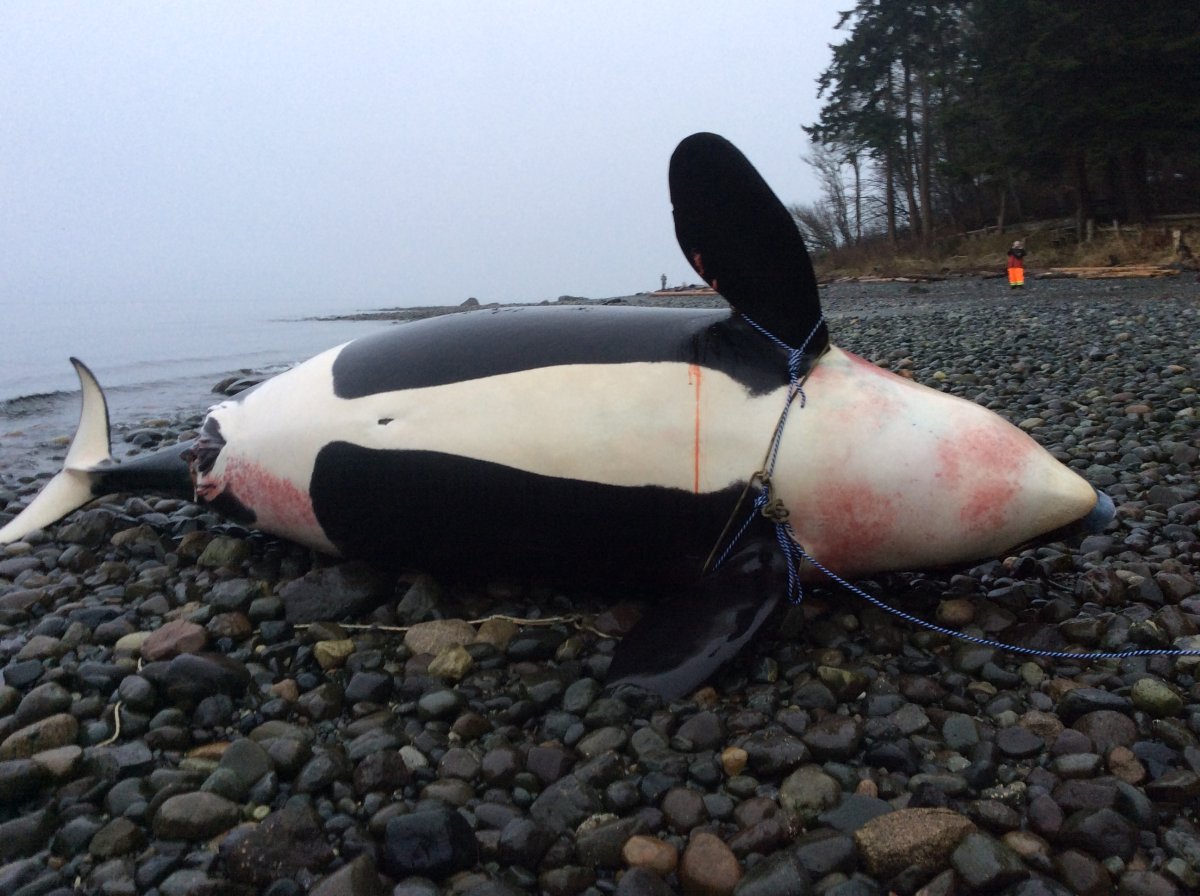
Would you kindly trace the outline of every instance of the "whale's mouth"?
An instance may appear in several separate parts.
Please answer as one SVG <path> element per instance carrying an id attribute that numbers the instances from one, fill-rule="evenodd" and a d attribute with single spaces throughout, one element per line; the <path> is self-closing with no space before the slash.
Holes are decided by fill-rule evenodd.
<path id="1" fill-rule="evenodd" d="M 217 458 L 226 444 L 218 421 L 210 416 L 205 419 L 199 436 L 189 448 L 183 452 L 183 458 L 188 465 L 194 483 L 202 476 L 211 472 L 215 465 Z"/>

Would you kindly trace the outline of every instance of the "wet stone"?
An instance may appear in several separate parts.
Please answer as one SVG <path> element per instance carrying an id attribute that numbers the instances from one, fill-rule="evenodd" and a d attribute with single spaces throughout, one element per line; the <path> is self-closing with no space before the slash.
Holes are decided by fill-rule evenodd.
<path id="1" fill-rule="evenodd" d="M 244 666 L 231 658 L 215 654 L 181 654 L 164 665 L 160 662 L 143 667 L 142 674 L 154 681 L 167 701 L 174 703 L 195 703 L 212 694 L 221 693 L 239 697 L 245 690 L 250 678 Z"/>
<path id="2" fill-rule="evenodd" d="M 554 831 L 527 818 L 515 818 L 508 822 L 501 831 L 498 843 L 498 853 L 502 862 L 509 865 L 516 865 L 529 869 L 537 868 L 543 857 L 558 836 Z"/>
<path id="3" fill-rule="evenodd" d="M 1118 892 L 1123 896 L 1180 896 L 1181 890 L 1170 880 L 1165 876 L 1154 871 L 1138 870 L 1127 870 L 1121 877 L 1118 884 Z"/>
<path id="4" fill-rule="evenodd" d="M 890 720 L 895 724 L 901 733 L 907 736 L 923 731 L 930 725 L 929 717 L 921 707 L 914 703 L 907 703 L 890 716 Z"/>
<path id="5" fill-rule="evenodd" d="M 411 772 L 399 753 L 391 751 L 379 751 L 366 756 L 354 767 L 353 780 L 356 793 L 363 795 L 375 791 L 390 791 L 398 789 L 408 783 L 411 777 Z"/>
<path id="6" fill-rule="evenodd" d="M 474 665 L 475 661 L 471 653 L 465 648 L 461 646 L 455 646 L 442 651 L 429 663 L 428 672 L 432 676 L 451 681 L 459 681 L 467 675 Z"/>
<path id="7" fill-rule="evenodd" d="M 724 728 L 718 715 L 710 711 L 702 711 L 691 716 L 679 725 L 676 735 L 690 742 L 696 751 L 714 750 L 723 743 L 725 735 Z"/>
<path id="8" fill-rule="evenodd" d="M 809 727 L 802 739 L 804 744 L 817 759 L 849 759 L 857 749 L 861 741 L 862 731 L 860 723 L 847 716 L 831 715 Z"/>
<path id="9" fill-rule="evenodd" d="M 1039 794 L 1031 799 L 1027 808 L 1026 813 L 1031 829 L 1042 836 L 1050 838 L 1057 836 L 1065 817 L 1062 809 L 1049 795 Z"/>
<path id="10" fill-rule="evenodd" d="M 393 680 L 391 675 L 381 672 L 364 672 L 354 672 L 345 689 L 345 700 L 352 704 L 362 702 L 382 704 L 391 696 Z"/>
<path id="11" fill-rule="evenodd" d="M 893 805 L 877 797 L 859 794 L 849 794 L 836 807 L 821 814 L 818 819 L 822 825 L 844 833 L 853 833 L 873 819 L 893 811 Z"/>
<path id="12" fill-rule="evenodd" d="M 1079 780 L 1067 780 L 1055 788 L 1052 795 L 1057 804 L 1068 813 L 1077 810 L 1094 810 L 1111 808 L 1115 804 L 1117 792 L 1115 784 L 1103 781 Z"/>
<path id="13" fill-rule="evenodd" d="M 551 896 L 570 896 L 584 891 L 595 882 L 596 876 L 594 869 L 578 865 L 564 865 L 544 870 L 538 877 L 538 885 L 542 891 Z"/>
<path id="14" fill-rule="evenodd" d="M 451 748 L 444 754 L 437 767 L 439 776 L 457 778 L 466 781 L 474 780 L 480 773 L 480 761 L 471 751 L 461 748 Z"/>
<path id="15" fill-rule="evenodd" d="M 576 853 L 580 862 L 586 866 L 596 868 L 614 869 L 622 865 L 622 848 L 629 839 L 642 828 L 642 821 L 637 816 L 623 819 L 609 818 L 593 823 L 589 820 L 582 825 L 576 833 Z"/>
<path id="16" fill-rule="evenodd" d="M 15 731 L 0 743 L 0 761 L 30 757 L 39 752 L 67 745 L 75 742 L 79 731 L 78 721 L 71 715 L 64 713 L 58 713 L 42 719 Z"/>
<path id="17" fill-rule="evenodd" d="M 1119 712 L 1108 710 L 1100 710 L 1082 715 L 1073 723 L 1073 728 L 1088 737 L 1096 751 L 1103 753 L 1118 747 L 1131 747 L 1137 739 L 1137 728 L 1133 720 Z"/>
<path id="18" fill-rule="evenodd" d="M 267 752 L 260 744 L 249 738 L 239 738 L 231 743 L 224 752 L 219 762 L 219 767 L 226 769 L 234 775 L 241 785 L 248 789 L 264 775 L 273 769 L 273 764 Z"/>
<path id="19" fill-rule="evenodd" d="M 238 806 L 229 800 L 211 793 L 194 792 L 172 796 L 162 803 L 154 817 L 153 829 L 156 836 L 169 840 L 203 840 L 227 830 L 237 822 L 239 815 Z"/>
<path id="20" fill-rule="evenodd" d="M 418 700 L 417 706 L 420 717 L 427 720 L 447 719 L 457 716 L 464 706 L 466 701 L 459 692 L 452 690 L 437 690 L 424 695 Z"/>
<path id="21" fill-rule="evenodd" d="M 70 708 L 73 699 L 69 691 L 57 682 L 50 682 L 34 687 L 21 699 L 16 709 L 14 720 L 18 727 L 22 727 L 55 714 L 65 712 Z"/>
<path id="22" fill-rule="evenodd" d="M 733 893 L 742 875 L 742 870 L 735 856 L 721 839 L 710 833 L 698 832 L 691 837 L 681 859 L 678 874 L 683 891 L 698 896 L 726 896 Z"/>
<path id="23" fill-rule="evenodd" d="M 153 769 L 155 758 L 151 749 L 143 741 L 131 741 L 106 747 L 100 747 L 90 750 L 90 760 L 101 759 L 112 763 L 118 777 L 139 776 L 147 774 Z"/>
<path id="24" fill-rule="evenodd" d="M 975 829 L 975 825 L 966 817 L 947 809 L 933 808 L 917 808 L 900 810 L 879 816 L 866 824 L 855 833 L 854 839 L 869 871 L 876 876 L 890 878 L 912 865 L 931 872 L 945 867 L 954 851 L 966 835 Z"/>
<path id="25" fill-rule="evenodd" d="M 409 814 L 392 818 L 388 821 L 383 844 L 382 867 L 392 876 L 400 879 L 413 875 L 427 876 L 436 879 L 473 866 L 477 860 L 478 851 L 474 835 L 465 819 L 455 811 L 430 811 Z"/>
<path id="26" fill-rule="evenodd" d="M 1064 729 L 1055 738 L 1051 746 L 1051 753 L 1055 756 L 1090 752 L 1093 746 L 1090 738 L 1082 732 L 1075 729 Z"/>
<path id="27" fill-rule="evenodd" d="M 27 758 L 0 761 L 0 804 L 15 804 L 38 791 L 48 777 L 35 761 Z"/>
<path id="28" fill-rule="evenodd" d="M 1104 808 L 1096 810 L 1080 810 L 1069 816 L 1063 824 L 1059 836 L 1063 843 L 1090 853 L 1102 861 L 1111 856 L 1117 856 L 1126 862 L 1131 858 L 1138 845 L 1138 831 L 1122 814 L 1111 809 Z"/>
<path id="29" fill-rule="evenodd" d="M 600 684 L 592 678 L 582 678 L 571 683 L 564 691 L 561 704 L 564 711 L 581 716 L 586 712 L 588 707 L 600 696 L 601 690 Z"/>
<path id="30" fill-rule="evenodd" d="M 1105 711 L 1128 714 L 1132 708 L 1130 702 L 1125 698 L 1097 688 L 1084 687 L 1071 690 L 1059 701 L 1057 708 L 1058 715 L 1066 725 L 1073 726 L 1076 721 L 1086 714 L 1099 711 Z"/>
<path id="31" fill-rule="evenodd" d="M 284 607 L 286 620 L 294 625 L 356 617 L 392 595 L 393 579 L 367 563 L 353 561 L 309 571 L 303 576 L 288 583 L 279 591 Z"/>
<path id="32" fill-rule="evenodd" d="M 795 854 L 790 851 L 781 851 L 764 859 L 753 866 L 739 882 L 734 891 L 735 896 L 809 896 L 812 890 L 809 874 Z"/>
<path id="33" fill-rule="evenodd" d="M 771 727 L 759 732 L 755 732 L 741 741 L 740 746 L 746 751 L 749 768 L 753 774 L 766 777 L 778 776 L 790 772 L 809 758 L 809 750 L 800 739 L 777 728 Z"/>
<path id="34" fill-rule="evenodd" d="M 687 788 L 673 788 L 667 792 L 661 803 L 664 819 L 669 827 L 678 833 L 685 834 L 707 821 L 707 814 L 702 795 L 697 791 Z"/>
<path id="35" fill-rule="evenodd" d="M 780 786 L 779 801 L 784 811 L 795 824 L 807 827 L 812 825 L 823 811 L 837 805 L 842 795 L 841 787 L 836 780 L 827 774 L 818 766 L 811 765 L 802 767 L 787 777 Z"/>
<path id="36" fill-rule="evenodd" d="M 1068 849 L 1054 857 L 1054 864 L 1058 878 L 1067 888 L 1069 892 L 1078 896 L 1107 896 L 1112 893 L 1111 879 L 1104 867 L 1098 860 L 1087 854 L 1074 849 Z"/>
<path id="37" fill-rule="evenodd" d="M 1182 697 L 1162 681 L 1152 678 L 1141 678 L 1131 688 L 1130 697 L 1135 707 L 1157 718 L 1178 716 L 1185 704 Z"/>
<path id="38" fill-rule="evenodd" d="M 999 841 L 981 832 L 969 832 L 963 838 L 950 857 L 950 862 L 970 891 L 989 892 L 1000 890 L 1028 876 L 1030 872 L 1016 853 Z"/>
<path id="39" fill-rule="evenodd" d="M 575 748 L 582 758 L 591 758 L 612 751 L 619 751 L 625 746 L 629 739 L 624 729 L 617 726 L 605 726 L 589 733 L 577 742 Z"/>
<path id="40" fill-rule="evenodd" d="M 592 729 L 609 726 L 621 726 L 628 720 L 630 715 L 629 708 L 624 701 L 613 698 L 599 698 L 588 707 L 583 720 L 586 726 Z"/>
<path id="41" fill-rule="evenodd" d="M 551 628 L 523 629 L 508 644 L 506 652 L 510 659 L 517 662 L 524 661 L 539 662 L 552 659 L 558 648 L 565 639 L 565 633 Z"/>
<path id="42" fill-rule="evenodd" d="M 629 838 L 622 847 L 622 859 L 632 868 L 642 868 L 653 872 L 660 877 L 665 877 L 675 872 L 679 859 L 678 850 L 672 845 L 658 838 L 645 835 L 636 835 Z"/>
<path id="43" fill-rule="evenodd" d="M 574 775 L 568 775 L 547 786 L 538 796 L 530 807 L 530 815 L 536 821 L 553 830 L 574 829 L 588 816 L 602 810 L 602 800 L 592 787 L 581 783 Z"/>
<path id="44" fill-rule="evenodd" d="M 1158 802 L 1178 804 L 1193 804 L 1200 799 L 1200 774 L 1189 770 L 1177 769 L 1165 773 L 1146 785 L 1146 793 L 1149 798 Z"/>
<path id="45" fill-rule="evenodd" d="M 230 832 L 220 843 L 219 852 L 233 880 L 256 886 L 265 886 L 278 879 L 295 877 L 299 872 L 321 870 L 333 860 L 333 853 L 326 840 L 320 819 L 311 809 L 287 806 L 270 814 L 258 825 L 242 825 Z"/>
<path id="46" fill-rule="evenodd" d="M 551 784 L 559 780 L 570 770 L 574 763 L 574 759 L 569 752 L 559 745 L 542 745 L 533 747 L 526 756 L 526 768 L 545 784 Z"/>
<path id="47" fill-rule="evenodd" d="M 384 896 L 384 890 L 371 855 L 365 853 L 356 857 L 341 868 L 317 882 L 309 891 L 309 896 Z"/>
<path id="48" fill-rule="evenodd" d="M 316 793 L 326 790 L 335 782 L 350 777 L 351 773 L 350 764 L 341 746 L 317 749 L 296 775 L 294 787 L 299 793 Z"/>
<path id="49" fill-rule="evenodd" d="M 234 569 L 240 567 L 250 556 L 252 552 L 251 546 L 246 540 L 225 536 L 215 536 L 204 548 L 197 559 L 197 564 L 202 567 Z"/>
<path id="50" fill-rule="evenodd" d="M 995 741 L 998 748 L 1004 755 L 1015 758 L 1027 758 L 1037 755 L 1045 746 L 1045 741 L 1038 735 L 1019 725 L 1001 729 L 997 732 Z"/>
<path id="51" fill-rule="evenodd" d="M 313 644 L 313 656 L 323 671 L 329 671 L 342 668 L 355 651 L 355 645 L 352 639 L 342 638 L 343 639 L 320 640 Z"/>
<path id="52" fill-rule="evenodd" d="M 819 880 L 830 873 L 850 871 L 857 864 L 857 851 L 853 840 L 849 835 L 826 828 L 821 828 L 800 835 L 796 840 L 792 850 L 800 863 L 807 871 L 812 880 Z"/>
<path id="53" fill-rule="evenodd" d="M 207 642 L 207 633 L 203 627 L 187 620 L 180 619 L 167 622 L 161 627 L 150 633 L 141 646 L 141 655 L 146 662 L 154 662 L 162 660 L 168 660 L 181 654 L 192 654 L 200 652 Z"/>
<path id="54" fill-rule="evenodd" d="M 1111 748 L 1107 755 L 1106 760 L 1108 769 L 1115 777 L 1132 785 L 1141 784 L 1146 778 L 1146 769 L 1129 748 L 1122 746 Z"/>
<path id="55" fill-rule="evenodd" d="M 971 717 L 961 713 L 952 713 L 944 722 L 942 728 L 942 735 L 946 746 L 950 749 L 962 752 L 967 750 L 979 742 L 979 734 L 975 721 Z"/>
<path id="56" fill-rule="evenodd" d="M 94 834 L 87 849 L 92 855 L 100 859 L 105 859 L 129 853 L 141 847 L 145 840 L 145 833 L 136 823 L 127 818 L 119 817 L 112 820 Z"/>

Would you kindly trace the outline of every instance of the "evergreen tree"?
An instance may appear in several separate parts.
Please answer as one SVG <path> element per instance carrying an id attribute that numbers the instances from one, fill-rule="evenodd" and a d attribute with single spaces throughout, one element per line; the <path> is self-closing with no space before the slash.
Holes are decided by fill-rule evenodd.
<path id="1" fill-rule="evenodd" d="M 1055 214 L 1063 201 L 1076 214 L 1081 233 L 1086 220 L 1098 214 L 1137 220 L 1184 202 L 1200 202 L 1200 4 L 1149 0 L 1135 6 L 1104 0 L 859 0 L 837 23 L 850 33 L 817 83 L 824 104 L 818 121 L 806 128 L 812 138 L 843 158 L 869 162 L 878 172 L 888 235 L 895 241 L 903 223 L 928 246 L 936 223 L 952 222 L 960 227 L 995 219 L 1002 227 L 1007 214 Z"/>

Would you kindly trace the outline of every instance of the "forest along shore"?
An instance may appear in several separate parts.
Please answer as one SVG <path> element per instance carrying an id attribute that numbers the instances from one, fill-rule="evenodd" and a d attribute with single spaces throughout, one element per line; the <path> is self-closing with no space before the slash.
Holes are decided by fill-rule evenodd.
<path id="1" fill-rule="evenodd" d="M 932 879 L 930 892 L 996 893 L 1030 880 L 1028 892 L 1194 893 L 1200 880 L 1200 660 L 1159 658 L 1090 663 L 1026 658 L 924 632 L 829 588 L 815 588 L 710 685 L 684 701 L 606 694 L 601 686 L 615 640 L 637 610 L 626 588 L 579 594 L 517 582 L 436 582 L 415 572 L 395 582 L 221 521 L 187 502 L 112 495 L 0 555 L 0 892 L 380 894 L 732 892 L 911 893 Z M 862 587 L 918 616 L 966 631 L 1062 651 L 1200 645 L 1200 399 L 1197 395 L 1200 288 L 1190 279 L 1034 282 L 1022 293 L 994 281 L 830 286 L 822 291 L 835 342 L 903 375 L 984 404 L 1013 421 L 1115 499 L 1118 517 L 1104 534 L 987 561 L 961 571 L 877 576 Z M 118 456 L 131 450 L 130 433 L 153 428 L 161 445 L 197 426 L 199 409 L 181 409 L 159 427 L 126 420 L 114 434 Z M 12 477 L 0 461 L 0 521 L 19 510 L 43 482 Z M 537 628 L 485 616 L 562 618 Z"/>

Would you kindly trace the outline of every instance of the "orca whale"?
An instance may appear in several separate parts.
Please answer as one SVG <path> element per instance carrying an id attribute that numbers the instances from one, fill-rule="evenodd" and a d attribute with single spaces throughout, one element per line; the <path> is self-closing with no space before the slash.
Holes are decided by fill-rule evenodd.
<path id="1" fill-rule="evenodd" d="M 753 514 L 734 545 L 724 534 L 743 510 L 795 380 L 805 394 L 779 435 L 770 483 L 808 555 L 843 576 L 967 563 L 1072 530 L 1100 531 L 1113 516 L 1113 503 L 1016 427 L 980 406 L 900 378 L 830 343 L 811 262 L 791 215 L 740 151 L 721 137 L 701 132 L 684 140 L 672 156 L 669 179 L 678 242 L 697 272 L 730 303 L 727 310 L 565 305 L 475 310 L 389 328 L 331 349 L 210 409 L 196 440 L 119 463 L 111 458 L 105 396 L 90 371 L 75 359 L 84 399 L 80 423 L 61 472 L 0 533 L 0 544 L 16 541 L 102 495 L 118 491 L 184 494 L 236 520 L 333 555 L 437 572 L 518 576 L 563 582 L 633 583 L 664 596 L 616 650 L 609 682 L 640 685 L 670 698 L 689 693 L 746 644 L 780 602 L 791 571 L 811 580 L 814 569 L 791 569 L 770 521 Z M 729 558 L 714 570 L 708 560 L 724 545 Z"/>

